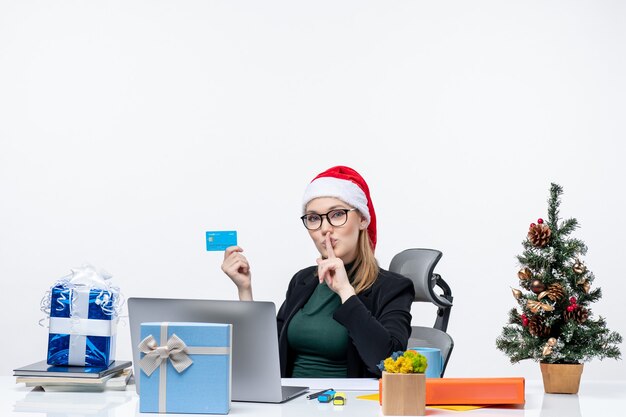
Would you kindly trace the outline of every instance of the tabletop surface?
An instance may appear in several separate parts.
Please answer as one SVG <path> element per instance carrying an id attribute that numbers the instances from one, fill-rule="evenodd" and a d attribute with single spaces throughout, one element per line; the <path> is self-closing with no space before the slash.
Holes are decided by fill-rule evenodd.
<path id="1" fill-rule="evenodd" d="M 619 416 L 626 416 L 626 381 L 583 381 L 578 395 L 544 394 L 541 381 L 526 381 L 526 403 L 524 407 L 496 407 L 482 408 L 469 411 L 453 411 L 427 407 L 426 415 L 431 416 L 454 415 L 458 417 L 497 416 L 540 417 Z M 61 417 L 92 416 L 110 417 L 117 416 L 158 416 L 158 414 L 139 413 L 138 398 L 133 386 L 129 386 L 126 391 L 108 391 L 101 393 L 70 393 L 37 391 L 20 384 L 15 384 L 15 377 L 0 377 L 0 416 L 18 416 L 22 417 L 35 416 Z M 371 394 L 373 391 L 347 391 L 346 406 L 335 406 L 306 399 L 304 395 L 282 404 L 265 404 L 233 402 L 231 406 L 230 415 L 239 416 L 276 416 L 295 417 L 320 416 L 349 417 L 382 416 L 381 409 L 377 401 L 356 399 L 361 395 Z M 178 416 L 190 416 L 184 414 Z"/>

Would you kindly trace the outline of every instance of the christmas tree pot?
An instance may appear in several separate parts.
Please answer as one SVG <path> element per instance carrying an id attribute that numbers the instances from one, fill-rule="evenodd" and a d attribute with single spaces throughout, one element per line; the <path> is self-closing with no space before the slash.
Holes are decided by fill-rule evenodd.
<path id="1" fill-rule="evenodd" d="M 553 364 L 541 362 L 540 367 L 542 374 L 545 393 L 572 394 L 576 394 L 578 393 L 581 376 L 583 369 L 583 364 Z"/>
<path id="2" fill-rule="evenodd" d="M 388 415 L 407 416 L 405 415 L 420 416 L 425 415 L 426 378 L 424 373 L 393 373 L 383 372 L 382 381 L 382 415 Z"/>

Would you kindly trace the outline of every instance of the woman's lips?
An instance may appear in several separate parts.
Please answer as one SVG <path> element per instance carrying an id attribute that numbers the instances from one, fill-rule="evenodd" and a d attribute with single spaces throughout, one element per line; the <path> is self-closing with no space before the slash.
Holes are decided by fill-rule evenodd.
<path id="1" fill-rule="evenodd" d="M 331 244 L 334 249 L 335 245 L 336 247 L 337 239 L 335 239 L 331 238 Z M 322 241 L 321 246 L 322 244 L 322 247 L 326 248 L 326 241 L 324 241 L 326 240 Z"/>

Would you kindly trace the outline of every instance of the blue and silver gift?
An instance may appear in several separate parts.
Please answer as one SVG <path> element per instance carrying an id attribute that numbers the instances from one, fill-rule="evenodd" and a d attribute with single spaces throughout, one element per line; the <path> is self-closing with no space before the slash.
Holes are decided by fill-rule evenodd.
<path id="1" fill-rule="evenodd" d="M 177 322 L 155 322 L 153 323 L 141 323 L 141 341 L 139 348 L 141 352 L 139 386 L 140 412 L 153 413 L 186 413 L 209 414 L 229 414 L 231 398 L 231 348 L 232 324 Z"/>
<path id="2" fill-rule="evenodd" d="M 116 331 L 121 299 L 120 290 L 110 284 L 110 274 L 89 265 L 74 269 L 71 274 L 57 281 L 43 300 L 42 309 L 49 314 L 49 333 L 47 363 L 51 365 L 61 365 L 107 367 L 115 358 Z"/>

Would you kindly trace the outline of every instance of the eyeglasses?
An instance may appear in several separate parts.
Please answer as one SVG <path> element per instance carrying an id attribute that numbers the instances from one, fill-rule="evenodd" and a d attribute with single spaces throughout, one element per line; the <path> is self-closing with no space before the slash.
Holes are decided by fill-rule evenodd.
<path id="1" fill-rule="evenodd" d="M 339 227 L 344 225 L 347 221 L 349 212 L 357 210 L 355 207 L 351 209 L 335 209 L 330 211 L 325 214 L 320 214 L 312 213 L 306 214 L 300 217 L 305 227 L 309 230 L 316 230 L 322 227 L 322 220 L 324 216 L 330 225 L 335 227 Z"/>

